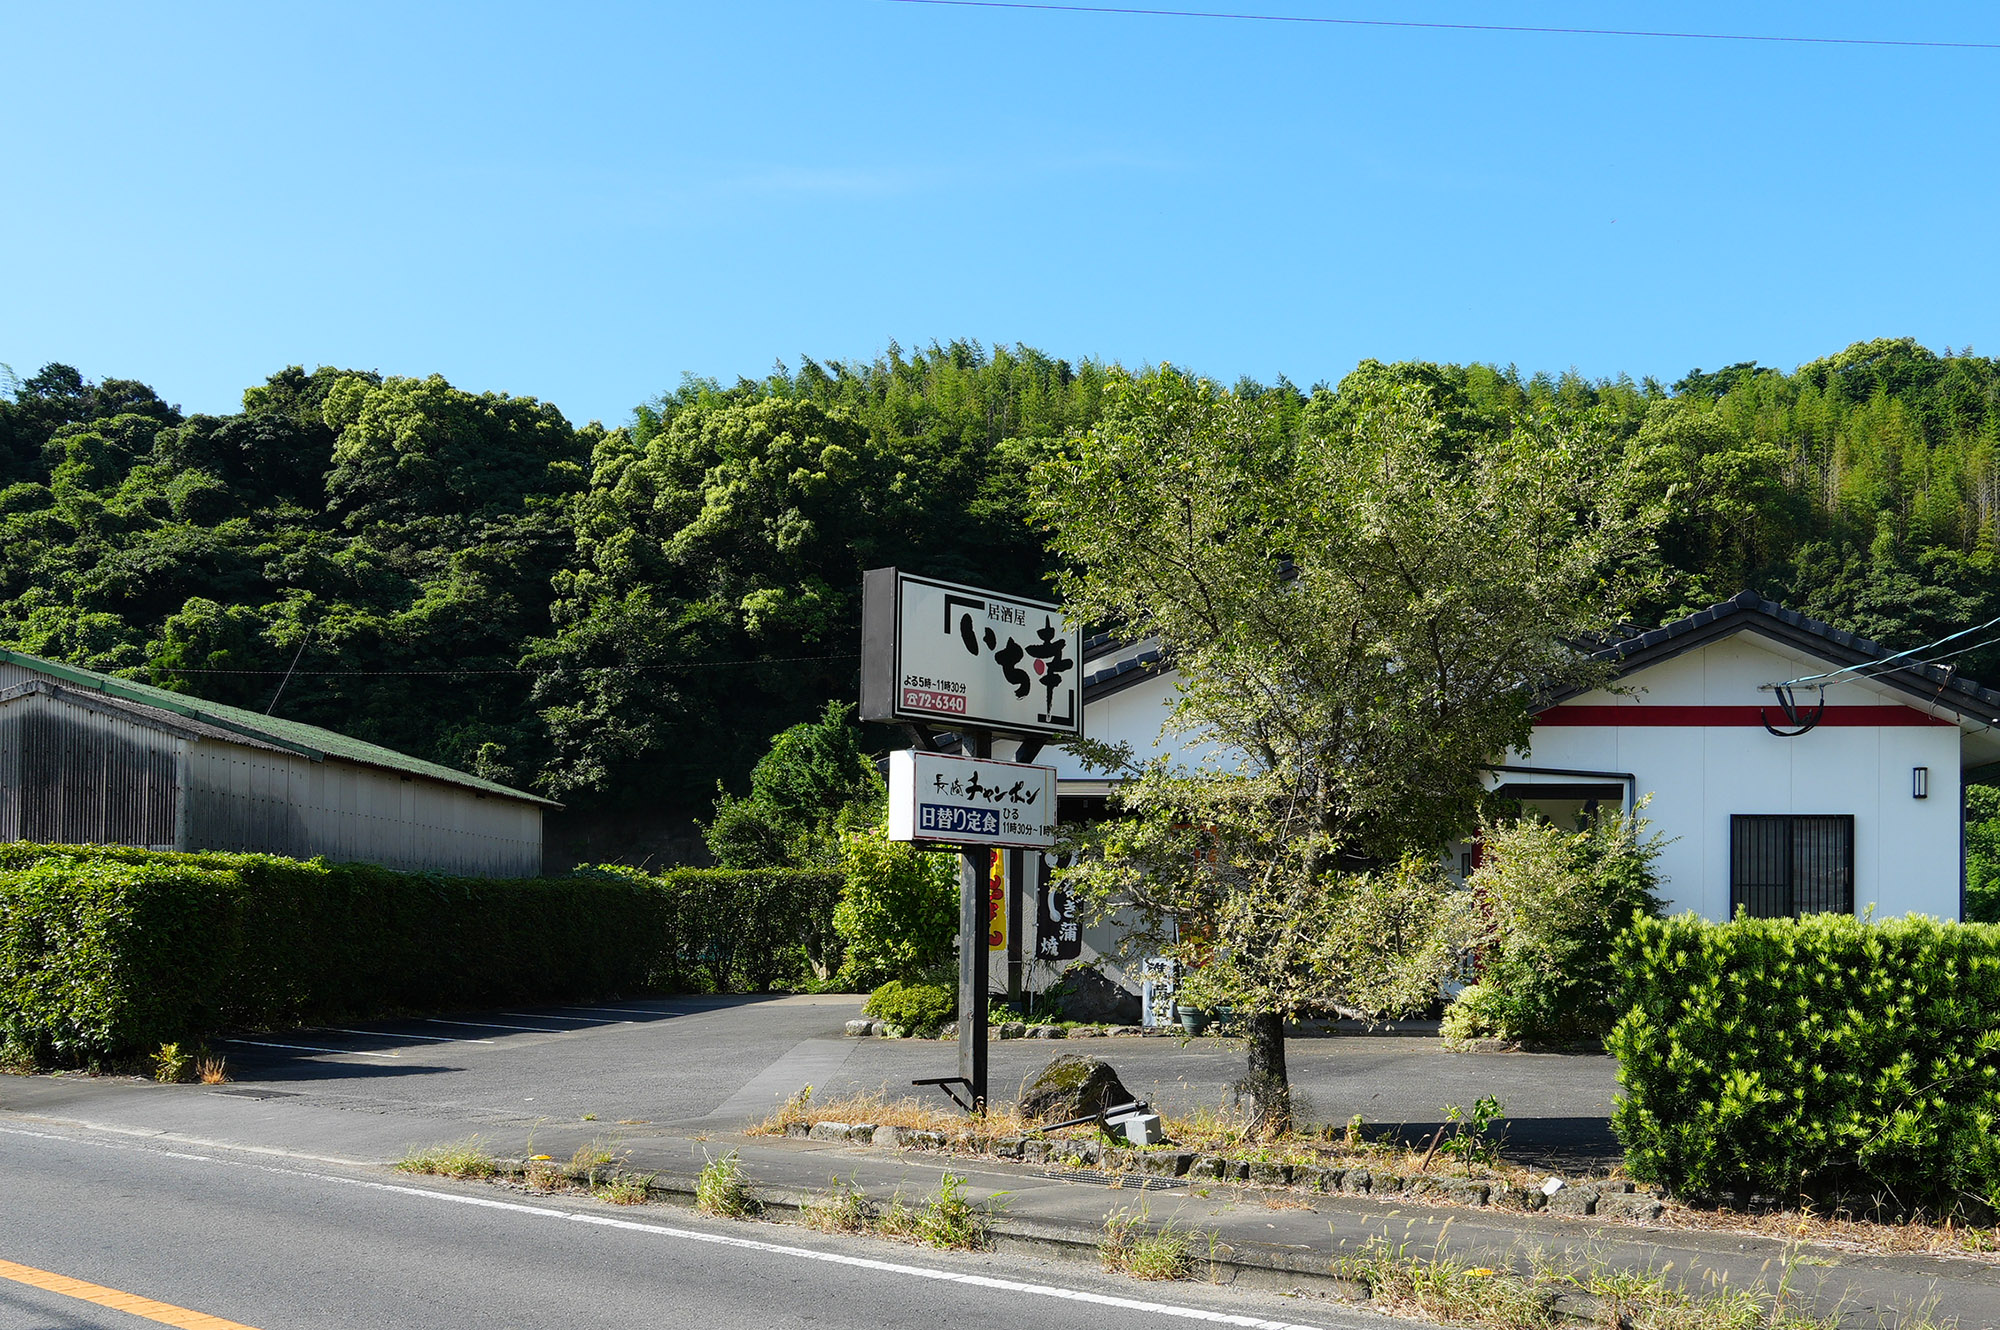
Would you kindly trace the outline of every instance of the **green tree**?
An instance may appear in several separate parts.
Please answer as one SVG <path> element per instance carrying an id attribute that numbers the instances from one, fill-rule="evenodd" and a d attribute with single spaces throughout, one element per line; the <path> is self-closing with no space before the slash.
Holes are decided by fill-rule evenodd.
<path id="1" fill-rule="evenodd" d="M 1965 789 L 1966 880 L 1964 921 L 2000 925 L 2000 787 L 1982 784 L 1969 784 Z"/>
<path id="2" fill-rule="evenodd" d="M 749 796 L 740 799 L 723 792 L 717 800 L 715 816 L 703 833 L 719 865 L 731 868 L 771 867 L 837 858 L 836 827 L 843 814 L 855 808 L 879 812 L 886 789 L 862 744 L 852 705 L 829 701 L 819 719 L 792 726 L 775 736 L 768 751 L 752 769 Z"/>
<path id="3" fill-rule="evenodd" d="M 1214 928 L 1250 1038 L 1246 1086 L 1274 1125 L 1287 1118 L 1283 1026 L 1286 1016 L 1433 984 L 1465 923 L 1413 862 L 1473 824 L 1484 766 L 1527 738 L 1537 695 L 1602 678 L 1603 669 L 1570 644 L 1608 628 L 1644 578 L 1651 515 L 1635 514 L 1628 472 L 1610 432 L 1593 413 L 1535 412 L 1503 438 L 1448 429 L 1421 385 L 1359 383 L 1314 396 L 1295 431 L 1277 427 L 1267 404 L 1168 369 L 1116 384 L 1105 418 L 1038 469 L 1035 513 L 1072 569 L 1061 580 L 1070 612 L 1130 637 L 1157 639 L 1177 664 L 1179 691 L 1168 727 L 1212 747 L 1203 770 L 1151 764 L 1121 801 L 1155 847 L 1194 827 L 1216 845 L 1157 894 L 1118 862 L 1075 880 L 1102 904 L 1135 891 L 1142 911 Z M 1381 900 L 1396 945 L 1419 973 L 1376 974 L 1317 954 L 1295 919 L 1338 920 Z M 1354 865 L 1401 863 L 1393 874 L 1356 875 Z"/>

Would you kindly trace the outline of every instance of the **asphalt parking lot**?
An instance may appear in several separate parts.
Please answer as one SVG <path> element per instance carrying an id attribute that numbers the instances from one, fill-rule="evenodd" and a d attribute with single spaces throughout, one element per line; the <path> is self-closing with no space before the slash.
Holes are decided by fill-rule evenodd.
<path id="1" fill-rule="evenodd" d="M 590 1120 L 684 1130 L 734 1131 L 761 1118 L 797 1088 L 810 1083 L 821 1098 L 850 1093 L 937 1095 L 909 1084 L 914 1078 L 955 1074 L 955 1047 L 943 1042 L 845 1037 L 842 1026 L 860 1011 L 859 995 L 690 997 L 520 1008 L 240 1037 L 223 1043 L 238 1094 L 303 1099 L 396 1115 L 472 1114 L 498 1122 Z M 1433 1036 L 1333 1034 L 1289 1040 L 1288 1067 L 1307 1118 L 1341 1124 L 1358 1114 L 1376 1128 L 1423 1134 L 1444 1118 L 1444 1107 L 1489 1095 L 1504 1103 L 1512 1151 L 1544 1159 L 1616 1157 L 1607 1119 L 1616 1090 L 1616 1064 L 1607 1056 L 1445 1052 Z M 1177 1113 L 1226 1107 L 1244 1058 L 1237 1039 L 1125 1038 L 995 1041 L 990 1052 L 994 1095 L 1011 1098 L 1021 1081 L 1057 1054 L 1074 1050 L 1106 1058 L 1133 1092 Z"/>

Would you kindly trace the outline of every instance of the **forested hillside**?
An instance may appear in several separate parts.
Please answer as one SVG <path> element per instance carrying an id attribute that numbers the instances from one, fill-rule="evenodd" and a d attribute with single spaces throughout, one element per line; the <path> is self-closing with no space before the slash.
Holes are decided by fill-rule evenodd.
<path id="1" fill-rule="evenodd" d="M 1026 460 L 1099 416 L 1115 368 L 956 342 L 852 365 L 804 364 L 730 386 L 696 380 L 640 407 L 620 429 L 574 425 L 552 404 L 364 371 L 286 369 L 247 391 L 236 415 L 185 416 L 144 383 L 86 380 L 62 365 L 0 388 L 0 644 L 344 730 L 565 800 L 594 831 L 597 858 L 618 852 L 623 832 L 706 812 L 718 777 L 738 788 L 773 732 L 855 692 L 860 570 L 886 562 L 1017 591 L 1037 591 L 1050 562 L 1023 516 Z M 1363 365 L 1323 392 L 1360 399 L 1385 380 L 1424 382 L 1449 432 L 1506 429 L 1522 411 L 1595 411 L 1670 514 L 1662 545 L 1669 591 L 1631 614 L 1653 621 L 1748 587 L 1891 645 L 1913 645 L 2000 615 L 2000 362 L 1900 341 L 1867 342 L 1786 373 L 1746 363 L 1662 383 L 1522 375 L 1488 366 Z M 1973 677 L 2000 678 L 2000 646 L 1989 643 L 1959 659 Z M 1237 386 L 1302 404 L 1311 395 L 1283 382 Z"/>

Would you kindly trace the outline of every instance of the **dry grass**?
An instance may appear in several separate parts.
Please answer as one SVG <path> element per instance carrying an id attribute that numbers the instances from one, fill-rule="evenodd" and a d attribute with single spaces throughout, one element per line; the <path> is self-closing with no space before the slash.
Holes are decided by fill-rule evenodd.
<path id="1" fill-rule="evenodd" d="M 228 1074 L 226 1059 L 215 1054 L 198 1058 L 196 1065 L 196 1073 L 198 1081 L 205 1085 L 215 1085 L 228 1083 L 231 1079 Z"/>
<path id="2" fill-rule="evenodd" d="M 490 1179 L 498 1172 L 496 1161 L 485 1147 L 483 1138 L 475 1135 L 459 1142 L 420 1149 L 413 1148 L 395 1167 L 401 1171 L 464 1179 Z"/>
<path id="3" fill-rule="evenodd" d="M 1148 1281 L 1179 1280 L 1191 1275 L 1195 1266 L 1195 1234 L 1170 1221 L 1156 1229 L 1148 1225 L 1144 1206 L 1137 1211 L 1117 1210 L 1107 1215 L 1099 1247 L 1099 1255 L 1105 1269 Z"/>
<path id="4" fill-rule="evenodd" d="M 621 1174 L 598 1184 L 591 1192 L 597 1199 L 619 1205 L 636 1205 L 645 1203 L 648 1198 L 648 1190 L 657 1174 Z"/>
<path id="5" fill-rule="evenodd" d="M 830 1190 L 823 1195 L 809 1197 L 801 1203 L 799 1210 L 800 1222 L 806 1226 L 826 1233 L 864 1233 L 871 1229 L 874 1218 L 873 1209 L 863 1195 L 853 1186 L 833 1178 Z"/>

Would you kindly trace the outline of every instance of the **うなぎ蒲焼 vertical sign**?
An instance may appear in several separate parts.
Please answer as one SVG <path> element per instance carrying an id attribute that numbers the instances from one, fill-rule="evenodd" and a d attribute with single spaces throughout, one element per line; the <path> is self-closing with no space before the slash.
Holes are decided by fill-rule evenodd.
<path id="1" fill-rule="evenodd" d="M 863 720 L 919 722 L 1013 734 L 1074 737 L 1082 735 L 1080 672 L 1081 635 L 1054 604 L 998 595 L 978 588 L 909 575 L 887 567 L 864 575 L 862 701 Z"/>
<path id="2" fill-rule="evenodd" d="M 889 753 L 889 839 L 962 847 L 1050 848 L 1056 840 L 1056 772 L 1052 767 L 953 756 L 940 753 L 900 750 Z"/>

